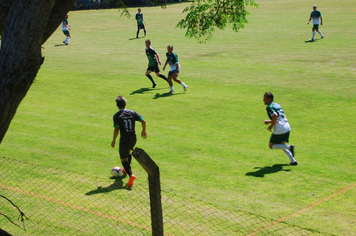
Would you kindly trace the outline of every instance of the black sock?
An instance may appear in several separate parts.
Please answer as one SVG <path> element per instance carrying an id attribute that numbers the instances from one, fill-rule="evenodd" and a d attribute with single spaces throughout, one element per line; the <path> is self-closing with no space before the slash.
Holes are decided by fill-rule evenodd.
<path id="1" fill-rule="evenodd" d="M 128 161 L 130 165 L 132 160 L 132 155 L 130 154 L 128 157 Z"/>
<path id="2" fill-rule="evenodd" d="M 131 167 L 128 161 L 124 161 L 122 164 L 125 169 L 125 170 L 130 177 L 131 177 L 132 173 Z"/>
<path id="3" fill-rule="evenodd" d="M 135 37 L 138 37 L 139 33 L 139 29 L 137 32 L 137 36 Z"/>
<path id="4" fill-rule="evenodd" d="M 167 78 L 163 75 L 161 74 L 158 76 L 166 81 L 168 81 Z"/>
<path id="5" fill-rule="evenodd" d="M 144 34 L 146 37 L 146 30 L 144 30 Z"/>
<path id="6" fill-rule="evenodd" d="M 152 84 L 156 84 L 155 83 L 151 75 L 149 74 L 147 75 L 146 76 L 151 80 Z"/>

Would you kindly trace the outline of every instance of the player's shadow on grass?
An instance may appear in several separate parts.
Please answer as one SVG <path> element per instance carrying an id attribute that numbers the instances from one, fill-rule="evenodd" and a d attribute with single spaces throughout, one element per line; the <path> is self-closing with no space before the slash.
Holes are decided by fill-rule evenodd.
<path id="1" fill-rule="evenodd" d="M 284 170 L 283 167 L 286 166 L 290 166 L 287 164 L 276 164 L 272 166 L 260 167 L 256 167 L 253 169 L 258 169 L 258 170 L 254 172 L 250 172 L 246 173 L 246 176 L 263 177 L 267 174 L 271 174 L 276 173 L 280 171 L 285 171 L 287 172 L 291 170 L 289 169 Z"/>
<path id="2" fill-rule="evenodd" d="M 138 37 L 131 38 L 128 40 L 132 40 L 144 38 L 147 36 L 142 36 L 144 37 L 140 37 L 136 38 Z"/>
<path id="3" fill-rule="evenodd" d="M 306 40 L 305 43 L 312 43 L 320 41 L 318 40 L 320 39 L 315 39 L 313 40 Z"/>
<path id="4" fill-rule="evenodd" d="M 106 187 L 102 187 L 102 186 L 97 187 L 97 189 L 93 190 L 90 191 L 86 193 L 86 195 L 90 195 L 102 193 L 107 193 L 115 190 L 124 189 L 130 189 L 126 187 L 128 186 L 124 186 L 122 181 L 123 177 L 119 178 L 116 178 L 112 177 L 109 179 L 113 179 L 115 180 L 114 183 Z"/>
<path id="5" fill-rule="evenodd" d="M 55 45 L 54 46 L 54 47 L 63 46 L 68 46 L 64 44 L 57 44 Z"/>
<path id="6" fill-rule="evenodd" d="M 177 95 L 183 94 L 185 93 L 172 93 L 166 92 L 168 93 L 161 93 L 163 94 L 156 93 L 154 97 L 152 98 L 155 99 L 166 97 L 169 97 Z"/>
<path id="7" fill-rule="evenodd" d="M 143 88 L 136 90 L 130 93 L 130 95 L 139 94 L 145 94 L 143 93 L 148 92 L 154 90 L 159 90 L 161 89 L 153 88 Z"/>

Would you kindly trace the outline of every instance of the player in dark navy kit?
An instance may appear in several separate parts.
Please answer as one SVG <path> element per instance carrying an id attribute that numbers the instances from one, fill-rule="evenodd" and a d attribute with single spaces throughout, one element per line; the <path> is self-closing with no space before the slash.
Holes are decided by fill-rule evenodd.
<path id="1" fill-rule="evenodd" d="M 128 188 L 132 186 L 133 182 L 136 178 L 132 171 L 131 166 L 131 162 L 132 158 L 131 153 L 136 143 L 135 122 L 137 121 L 141 122 L 142 127 L 141 138 L 147 138 L 146 129 L 146 123 L 143 117 L 136 112 L 135 111 L 126 109 L 126 99 L 122 96 L 118 96 L 115 100 L 119 111 L 113 116 L 114 128 L 113 139 L 111 145 L 114 149 L 117 137 L 121 132 L 119 146 L 119 151 L 121 162 L 124 168 L 123 171 L 129 175 L 130 177 L 128 184 Z"/>
<path id="2" fill-rule="evenodd" d="M 160 70 L 159 69 L 158 64 L 161 65 L 161 62 L 159 54 L 151 47 L 151 42 L 150 40 L 146 40 L 145 42 L 146 46 L 145 52 L 149 62 L 148 63 L 148 67 L 145 74 L 151 81 L 152 83 L 152 87 L 155 88 L 156 84 L 151 75 L 149 74 L 153 71 L 155 72 L 157 76 L 163 79 L 168 82 L 167 78 L 164 75 L 160 74 Z"/>
<path id="3" fill-rule="evenodd" d="M 137 27 L 138 27 L 137 31 L 136 38 L 139 38 L 139 35 L 138 37 L 140 29 L 143 29 L 144 31 L 144 37 L 146 37 L 146 31 L 143 18 L 143 13 L 142 15 L 141 10 L 139 7 L 138 12 L 138 14 L 137 12 L 135 18 L 137 22 Z"/>

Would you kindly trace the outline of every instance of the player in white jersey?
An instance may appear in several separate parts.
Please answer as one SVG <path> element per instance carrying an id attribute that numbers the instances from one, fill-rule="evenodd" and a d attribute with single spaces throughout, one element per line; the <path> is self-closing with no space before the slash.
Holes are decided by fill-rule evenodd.
<path id="1" fill-rule="evenodd" d="M 163 72 L 165 69 L 167 64 L 169 64 L 171 69 L 170 70 L 168 76 L 168 82 L 170 86 L 170 92 L 168 93 L 173 93 L 174 91 L 172 80 L 172 79 L 176 82 L 180 84 L 181 84 L 185 91 L 189 88 L 188 87 L 184 82 L 177 78 L 179 74 L 181 68 L 179 63 L 178 60 L 178 56 L 177 54 L 173 52 L 173 47 L 172 45 L 168 45 L 167 48 L 166 58 L 167 57 L 165 64 L 163 68 Z"/>
<path id="2" fill-rule="evenodd" d="M 315 33 L 316 32 L 318 32 L 321 37 L 322 40 L 324 37 L 320 30 L 319 29 L 319 21 L 321 26 L 323 25 L 322 15 L 321 15 L 320 11 L 317 10 L 317 6 L 315 4 L 313 7 L 313 11 L 311 12 L 309 20 L 307 24 L 309 24 L 312 19 L 313 19 L 312 37 L 310 40 L 310 41 L 314 41 Z"/>
<path id="3" fill-rule="evenodd" d="M 68 13 L 62 22 L 62 30 L 65 35 L 66 35 L 66 39 L 62 42 L 66 45 L 70 44 L 69 43 L 69 39 L 71 36 L 69 31 L 70 29 L 70 25 L 68 23 Z"/>
<path id="4" fill-rule="evenodd" d="M 266 110 L 270 120 L 266 120 L 263 122 L 267 125 L 269 125 L 268 130 L 272 132 L 273 129 L 273 132 L 271 136 L 269 146 L 272 149 L 282 149 L 289 158 L 290 160 L 290 165 L 298 165 L 298 164 L 294 157 L 294 145 L 286 145 L 289 141 L 289 137 L 291 129 L 285 114 L 282 108 L 279 104 L 273 102 L 274 97 L 271 92 L 265 92 L 263 100 L 266 106 L 267 104 Z"/>

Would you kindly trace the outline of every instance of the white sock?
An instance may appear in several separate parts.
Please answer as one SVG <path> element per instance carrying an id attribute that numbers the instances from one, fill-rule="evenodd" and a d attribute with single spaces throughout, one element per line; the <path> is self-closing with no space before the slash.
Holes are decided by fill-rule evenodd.
<path id="1" fill-rule="evenodd" d="M 187 86 L 183 83 L 185 82 L 181 82 L 181 84 L 183 87 L 184 88 Z"/>
<path id="2" fill-rule="evenodd" d="M 274 144 L 272 147 L 272 149 L 280 149 L 285 150 L 283 149 L 288 149 L 291 147 L 289 145 L 281 144 Z"/>
<path id="3" fill-rule="evenodd" d="M 315 31 L 313 31 L 312 35 L 312 39 L 314 39 L 315 35 Z"/>
<path id="4" fill-rule="evenodd" d="M 170 88 L 170 92 L 171 90 L 173 93 L 174 89 L 172 85 Z"/>
<path id="5" fill-rule="evenodd" d="M 319 33 L 322 38 L 323 36 L 320 30 L 317 32 Z"/>
<path id="6" fill-rule="evenodd" d="M 291 152 L 289 151 L 291 150 L 286 149 L 282 150 L 285 152 L 288 157 L 289 157 L 291 163 L 292 162 L 293 164 L 293 162 L 297 162 L 296 161 L 293 156 Z"/>

